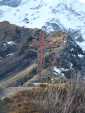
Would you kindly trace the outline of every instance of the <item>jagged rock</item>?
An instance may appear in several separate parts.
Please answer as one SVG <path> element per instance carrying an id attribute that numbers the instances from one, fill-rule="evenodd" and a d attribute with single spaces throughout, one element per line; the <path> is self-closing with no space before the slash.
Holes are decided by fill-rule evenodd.
<path id="1" fill-rule="evenodd" d="M 82 79 L 85 75 L 85 53 L 84 52 L 77 43 L 75 39 L 75 35 L 77 37 L 79 37 L 79 33 L 78 36 L 76 33 L 78 32 L 70 32 L 72 31 L 68 32 L 68 38 L 66 39 L 68 39 L 66 47 L 65 47 L 60 56 L 61 62 L 62 67 L 61 65 L 61 67 L 65 68 L 63 69 L 68 69 L 68 71 L 65 71 L 64 74 L 65 74 L 67 78 L 69 78 L 73 76 L 73 77 L 77 75 L 78 72 L 80 72 L 80 75 Z"/>
<path id="2" fill-rule="evenodd" d="M 1 22 L 0 25 L 0 68 L 1 66 L 0 71 L 0 79 L 4 78 L 7 74 L 11 74 L 15 73 L 29 65 L 29 64 L 33 62 L 33 61 L 37 56 L 36 52 L 31 51 L 29 48 L 30 48 L 30 44 L 33 38 L 38 38 L 39 36 L 39 34 L 40 30 L 38 29 L 30 29 L 22 27 L 20 27 L 10 24 L 6 21 L 5 22 Z M 14 73 L 10 73 L 11 72 L 12 72 Z"/>
<path id="3" fill-rule="evenodd" d="M 65 28 L 64 27 L 59 20 L 55 20 L 54 18 L 48 22 L 46 22 L 46 24 L 41 28 L 43 29 L 49 33 L 54 32 L 60 32 L 61 30 L 61 32 L 65 31 Z"/>

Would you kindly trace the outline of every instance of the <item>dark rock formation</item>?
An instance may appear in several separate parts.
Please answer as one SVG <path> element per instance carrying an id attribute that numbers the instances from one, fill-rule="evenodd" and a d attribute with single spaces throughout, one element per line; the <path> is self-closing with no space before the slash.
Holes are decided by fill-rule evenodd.
<path id="1" fill-rule="evenodd" d="M 76 74 L 76 77 L 78 73 L 80 73 L 80 77 L 83 78 L 85 75 L 85 53 L 80 47 L 77 43 L 75 37 L 75 36 L 79 38 L 81 38 L 82 38 L 80 34 L 80 37 L 79 36 L 78 32 L 70 32 L 72 31 L 68 32 L 68 38 L 66 39 L 68 39 L 67 43 L 66 48 L 64 48 L 63 52 L 61 54 L 61 58 L 60 58 L 62 63 L 62 67 L 69 70 L 68 72 L 65 72 L 67 78 L 71 78 L 70 77 L 75 75 Z M 75 74 L 74 73 L 75 71 Z"/>
<path id="2" fill-rule="evenodd" d="M 54 18 L 48 22 L 46 22 L 46 24 L 41 28 L 43 29 L 49 33 L 54 32 L 58 32 L 63 31 L 61 32 L 65 31 L 65 28 L 64 27 L 59 20 L 55 20 Z"/>
<path id="3" fill-rule="evenodd" d="M 33 63 L 33 61 L 37 56 L 36 52 L 31 51 L 29 48 L 30 48 L 30 44 L 33 38 L 38 38 L 40 30 L 38 29 L 29 29 L 21 27 L 16 26 L 8 23 L 9 22 L 1 22 L 0 25 L 0 79 L 4 78 L 5 76 L 13 74 L 19 71 L 27 66 L 32 63 Z"/>

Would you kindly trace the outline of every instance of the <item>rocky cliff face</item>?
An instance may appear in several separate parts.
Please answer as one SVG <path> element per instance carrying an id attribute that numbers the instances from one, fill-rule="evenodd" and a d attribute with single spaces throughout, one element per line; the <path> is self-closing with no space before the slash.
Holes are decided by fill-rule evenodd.
<path id="1" fill-rule="evenodd" d="M 82 37 L 77 30 L 76 32 L 74 31 L 68 31 L 67 43 L 66 47 L 65 47 L 60 55 L 60 60 L 61 64 L 60 68 L 61 66 L 61 73 L 64 73 L 67 78 L 73 77 L 73 78 L 77 76 L 77 74 L 80 78 L 84 78 L 85 76 L 85 53 L 80 47 L 77 43 L 77 40 L 80 39 L 79 41 L 82 41 Z"/>
<path id="2" fill-rule="evenodd" d="M 0 25 L 0 68 L 1 66 L 0 71 L 0 79 L 4 78 L 6 73 L 6 76 L 9 72 L 11 74 L 15 73 L 24 68 L 33 62 L 33 59 L 37 58 L 36 57 L 36 52 L 32 52 L 29 48 L 30 48 L 29 46 L 32 40 L 32 38 L 36 38 L 39 34 L 40 30 L 38 29 L 27 29 L 22 27 L 21 29 L 20 27 L 13 25 L 11 25 L 7 22 L 1 22 Z"/>
<path id="3" fill-rule="evenodd" d="M 0 23 L 0 79 L 7 77 L 9 75 L 13 75 L 33 63 L 37 56 L 37 53 L 30 48 L 30 46 L 32 43 L 32 39 L 37 38 L 35 39 L 39 38 L 40 29 L 30 29 L 22 27 L 20 27 L 10 24 L 9 23 L 5 21 Z M 67 78 L 71 78 L 70 77 L 75 75 L 73 74 L 79 72 L 80 74 L 80 76 L 84 77 L 85 69 L 85 53 L 80 47 L 77 43 L 77 41 L 82 41 L 82 37 L 83 36 L 79 35 L 79 32 L 71 31 L 67 31 L 69 32 L 65 32 L 68 34 L 66 46 L 62 49 L 64 50 L 59 53 L 60 66 L 56 66 L 62 68 L 61 71 Z"/>
<path id="4" fill-rule="evenodd" d="M 21 52 L 23 50 L 20 50 L 24 47 L 22 46 L 30 46 L 25 44 L 30 44 L 28 42 L 32 41 L 32 38 L 36 37 L 37 33 L 38 35 L 40 30 L 38 29 L 33 29 L 35 30 L 31 29 L 27 29 L 23 27 L 19 27 L 8 23 L 9 22 L 1 22 L 0 25 L 0 41 L 1 51 L 0 52 L 1 52 L 0 56 L 4 56 L 5 58 L 4 52 L 6 55 L 7 52 L 10 53 L 14 51 L 10 51 L 8 48 L 10 47 L 14 49 L 15 53 Z"/>

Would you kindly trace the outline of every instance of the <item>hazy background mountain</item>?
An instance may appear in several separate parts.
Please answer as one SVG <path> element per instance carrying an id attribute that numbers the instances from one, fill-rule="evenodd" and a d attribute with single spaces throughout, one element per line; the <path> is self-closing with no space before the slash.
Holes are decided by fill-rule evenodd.
<path id="1" fill-rule="evenodd" d="M 50 31 L 56 30 L 57 28 L 56 24 L 57 24 L 62 28 L 60 29 L 68 30 L 69 28 L 72 29 L 76 29 L 80 31 L 83 36 L 84 40 L 85 39 L 85 35 L 84 37 L 85 31 L 85 4 L 81 2 L 78 0 L 59 0 L 0 0 L 0 21 L 4 21 L 4 20 L 8 21 L 13 24 L 16 24 L 20 26 L 34 28 L 43 28 L 44 25 L 45 30 Z M 78 43 L 85 51 L 85 41 L 83 40 L 82 42 Z"/>
<path id="2" fill-rule="evenodd" d="M 0 5 L 2 6 L 3 5 L 7 5 L 12 7 L 16 7 L 20 4 L 21 0 L 0 0 Z"/>

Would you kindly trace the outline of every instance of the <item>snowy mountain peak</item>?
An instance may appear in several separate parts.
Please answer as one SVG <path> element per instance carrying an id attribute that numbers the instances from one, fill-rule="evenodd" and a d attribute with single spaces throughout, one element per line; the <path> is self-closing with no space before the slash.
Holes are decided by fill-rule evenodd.
<path id="1" fill-rule="evenodd" d="M 81 34 L 82 34 L 84 39 L 85 39 L 85 8 L 85 4 L 81 2 L 79 1 L 81 0 L 76 0 L 76 3 L 75 0 L 0 0 L 0 21 L 9 21 L 10 23 L 25 27 L 36 28 L 44 28 L 48 31 L 52 31 L 57 29 L 59 25 L 60 30 L 61 29 L 65 29 L 68 30 L 70 28 L 75 30 L 80 30 Z M 85 41 L 84 41 L 80 43 L 79 43 L 82 48 L 85 49 Z"/>

